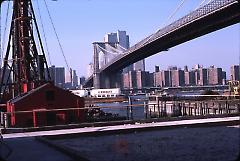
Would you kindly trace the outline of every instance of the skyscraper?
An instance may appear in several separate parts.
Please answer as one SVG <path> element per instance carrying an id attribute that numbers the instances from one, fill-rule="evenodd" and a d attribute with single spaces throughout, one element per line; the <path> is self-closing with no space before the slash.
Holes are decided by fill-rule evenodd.
<path id="1" fill-rule="evenodd" d="M 56 67 L 55 70 L 55 85 L 59 87 L 64 88 L 65 80 L 65 68 L 63 67 Z"/>
<path id="2" fill-rule="evenodd" d="M 230 79 L 233 80 L 240 80 L 240 69 L 239 65 L 233 65 L 232 67 L 231 65 L 230 72 L 230 77 L 231 75 Z"/>
<path id="3" fill-rule="evenodd" d="M 54 83 L 54 85 L 60 87 L 60 88 L 64 88 L 65 84 L 65 68 L 63 67 L 56 67 L 53 65 L 54 66 L 49 67 L 49 71 L 51 78 Z M 47 78 L 47 75 L 46 76 Z"/>
<path id="4" fill-rule="evenodd" d="M 71 70 L 66 72 L 65 83 L 65 88 L 69 89 L 73 89 L 77 87 L 78 85 L 78 77 L 76 73 L 76 70 L 72 70 L 71 68 L 69 69 Z"/>

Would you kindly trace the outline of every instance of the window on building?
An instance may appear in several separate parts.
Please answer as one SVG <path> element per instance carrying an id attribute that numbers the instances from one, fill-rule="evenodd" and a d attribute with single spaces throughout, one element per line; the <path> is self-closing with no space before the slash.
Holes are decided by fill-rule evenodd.
<path id="1" fill-rule="evenodd" d="M 55 99 L 55 92 L 51 90 L 52 91 L 47 91 L 45 92 L 45 96 L 47 101 L 54 101 Z"/>

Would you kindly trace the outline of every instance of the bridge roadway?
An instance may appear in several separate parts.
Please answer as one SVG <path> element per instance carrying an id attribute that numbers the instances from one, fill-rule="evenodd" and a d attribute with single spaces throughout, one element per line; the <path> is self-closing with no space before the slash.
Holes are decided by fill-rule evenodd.
<path id="1" fill-rule="evenodd" d="M 108 64 L 100 69 L 99 74 L 104 73 L 111 75 L 111 73 L 115 73 L 120 70 L 129 65 L 138 61 L 165 50 L 201 36 L 226 27 L 240 22 L 240 0 L 213 0 L 212 2 L 196 10 L 163 28 L 139 42 L 130 48 L 122 54 L 115 57 L 112 62 Z M 86 80 L 86 86 L 91 85 L 93 80 L 93 75 Z"/>

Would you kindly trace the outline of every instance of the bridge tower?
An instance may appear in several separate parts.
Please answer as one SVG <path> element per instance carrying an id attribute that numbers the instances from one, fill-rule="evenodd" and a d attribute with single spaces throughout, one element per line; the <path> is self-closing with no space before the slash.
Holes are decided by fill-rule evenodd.
<path id="1" fill-rule="evenodd" d="M 100 73 L 100 66 L 106 65 L 110 59 L 111 58 L 107 57 L 106 55 L 109 53 L 113 54 L 115 52 L 114 54 L 118 54 L 120 54 L 116 52 L 117 49 L 116 49 L 119 44 L 118 43 L 100 42 L 94 42 L 93 45 L 93 54 L 94 52 L 93 61 L 93 86 L 95 89 L 106 88 L 120 88 L 121 86 L 121 69 L 119 72 L 111 73 L 104 73 L 106 72 Z M 100 54 L 101 53 L 105 55 L 106 57 L 104 58 L 101 57 Z M 105 59 L 103 61 L 103 62 L 100 63 L 100 59 Z M 108 51 L 112 49 L 113 51 Z"/>
<path id="2" fill-rule="evenodd" d="M 23 94 L 43 84 L 47 81 L 45 77 L 45 68 L 47 72 L 47 79 L 50 80 L 50 76 L 42 43 L 33 8 L 32 1 L 30 0 L 13 0 L 13 11 L 8 42 L 7 44 L 5 56 L 3 61 L 3 65 L 1 75 L 0 83 L 1 99 L 0 98 L 1 103 L 5 102 L 10 99 Z M 35 30 L 36 32 L 38 41 L 35 41 L 34 34 Z M 36 42 L 39 42 L 40 49 L 38 52 Z M 1 5 L 2 4 L 3 0 L 0 0 Z"/>

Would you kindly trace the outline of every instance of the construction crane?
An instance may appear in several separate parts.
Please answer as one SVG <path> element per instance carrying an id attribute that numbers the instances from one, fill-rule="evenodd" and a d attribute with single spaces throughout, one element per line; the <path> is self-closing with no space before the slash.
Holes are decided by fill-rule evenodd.
<path id="1" fill-rule="evenodd" d="M 10 26 L 9 38 L 8 38 L 5 56 L 3 60 L 3 66 L 1 71 L 0 88 L 1 94 L 0 98 L 0 102 L 3 103 L 10 99 L 23 94 L 51 80 L 50 74 L 49 72 L 42 41 L 41 40 L 38 26 L 37 25 L 36 19 L 31 0 L 12 0 L 13 6 L 13 11 L 12 18 Z M 34 31 L 35 29 L 38 41 L 35 42 Z M 37 50 L 36 42 L 39 42 L 40 51 Z M 4 0 L 0 0 L 1 4 Z M 47 73 L 45 75 L 45 68 Z"/>

